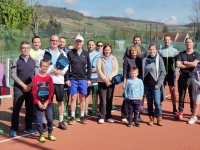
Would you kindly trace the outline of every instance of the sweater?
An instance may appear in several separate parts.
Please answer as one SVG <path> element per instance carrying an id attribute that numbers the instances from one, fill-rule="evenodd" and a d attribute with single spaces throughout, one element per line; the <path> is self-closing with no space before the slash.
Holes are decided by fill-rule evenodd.
<path id="1" fill-rule="evenodd" d="M 193 72 L 193 79 L 195 83 L 198 87 L 200 90 L 200 61 L 194 69 Z"/>
<path id="2" fill-rule="evenodd" d="M 132 57 L 128 57 L 124 59 L 123 68 L 123 77 L 127 79 L 130 78 L 130 68 L 135 67 L 137 67 L 139 70 L 138 78 L 141 78 L 142 74 L 142 59 L 139 57 L 134 58 Z"/>
<path id="3" fill-rule="evenodd" d="M 130 78 L 126 81 L 125 91 L 124 89 L 125 95 L 125 97 L 131 99 L 138 99 L 142 97 L 143 97 L 144 91 L 144 86 L 142 80 L 138 78 L 134 79 Z"/>
<path id="4" fill-rule="evenodd" d="M 26 63 L 23 58 L 20 56 L 16 58 L 12 61 L 11 70 L 11 77 L 14 81 L 14 86 L 17 86 L 21 88 L 22 87 L 18 85 L 19 82 L 23 82 L 25 84 L 29 84 L 31 83 L 34 76 L 39 73 L 38 61 L 35 60 L 30 57 L 26 60 L 28 61 Z"/>
<path id="5" fill-rule="evenodd" d="M 39 62 L 40 64 L 40 61 L 45 57 L 46 59 L 45 55 L 48 54 L 50 57 L 51 55 L 50 65 L 47 71 L 47 74 L 51 76 L 53 80 L 53 83 L 56 84 L 65 84 L 64 81 L 64 76 L 68 69 L 68 66 L 66 66 L 63 70 L 62 68 L 61 73 L 60 75 L 56 75 L 51 73 L 51 69 L 55 68 L 56 69 L 53 63 L 52 62 L 52 54 L 50 53 L 50 49 L 49 48 L 45 49 L 40 55 Z M 58 58 L 62 53 L 65 57 L 67 57 L 65 52 L 61 50 L 58 49 L 57 56 L 54 57 Z"/>
<path id="6" fill-rule="evenodd" d="M 40 49 L 36 50 L 32 48 L 31 48 L 30 52 L 30 56 L 36 60 L 38 60 L 40 55 L 43 50 Z"/>
<path id="7" fill-rule="evenodd" d="M 110 75 L 108 76 L 106 76 L 106 63 L 103 57 L 101 56 L 100 56 L 97 61 L 97 69 L 98 77 L 97 81 L 100 82 L 104 82 L 104 79 L 108 78 L 111 82 L 112 78 L 118 74 L 118 64 L 117 60 L 115 56 L 112 57 L 112 70 Z"/>
<path id="8" fill-rule="evenodd" d="M 37 92 L 38 92 L 37 90 L 39 85 L 40 85 L 47 87 L 49 90 L 49 98 L 48 96 L 49 103 L 52 103 L 51 97 L 52 99 L 54 92 L 54 87 L 52 78 L 48 75 L 44 77 L 40 76 L 41 75 L 37 75 L 33 78 L 32 87 L 32 92 L 34 99 L 34 104 L 38 104 L 39 100 L 40 101 L 37 97 Z"/>

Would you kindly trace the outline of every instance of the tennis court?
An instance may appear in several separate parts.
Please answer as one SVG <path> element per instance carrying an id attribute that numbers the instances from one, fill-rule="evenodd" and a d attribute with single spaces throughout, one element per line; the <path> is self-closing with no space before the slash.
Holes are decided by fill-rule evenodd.
<path id="1" fill-rule="evenodd" d="M 191 115 L 189 109 L 189 101 L 188 92 L 186 95 L 186 99 L 184 113 L 184 118 L 181 120 L 177 120 L 171 112 L 172 110 L 172 106 L 169 93 L 166 88 L 166 92 L 167 100 L 164 101 L 162 106 L 163 108 L 163 120 L 164 126 L 160 127 L 156 125 L 152 126 L 148 126 L 147 123 L 149 120 L 148 116 L 144 115 L 141 115 L 143 121 L 140 128 L 132 127 L 130 128 L 120 121 L 120 108 L 122 101 L 121 94 L 122 96 L 122 85 L 117 85 L 115 91 L 114 103 L 116 108 L 112 113 L 115 123 L 110 123 L 106 122 L 103 124 L 97 124 L 98 117 L 92 116 L 88 117 L 88 125 L 83 125 L 77 122 L 73 125 L 67 125 L 68 129 L 64 131 L 57 128 L 54 129 L 53 133 L 57 139 L 55 142 L 50 141 L 47 139 L 45 143 L 40 143 L 37 139 L 39 134 L 33 135 L 25 134 L 22 132 L 24 119 L 23 114 L 24 108 L 22 108 L 22 113 L 20 119 L 21 126 L 21 130 L 16 138 L 12 138 L 5 135 L 0 137 L 0 146 L 2 150 L 6 149 L 7 150 L 13 149 L 18 150 L 26 149 L 49 150 L 57 150 L 55 149 L 65 150 L 69 149 L 76 150 L 85 149 L 90 150 L 94 149 L 97 150 L 108 149 L 112 150 L 121 149 L 137 149 L 144 150 L 148 149 L 153 150 L 166 150 L 170 149 L 177 150 L 196 150 L 200 148 L 199 140 L 200 140 L 199 134 L 200 125 L 200 121 L 193 125 L 188 125 L 187 122 Z M 8 113 L 11 113 L 11 106 L 5 110 L 0 109 L 2 113 L 2 111 L 8 111 Z M 4 120 L 2 121 L 8 125 L 10 124 L 9 120 Z M 10 100 L 12 104 L 12 99 L 6 99 L 7 103 Z M 45 133 L 46 138 L 48 133 Z M 177 99 L 178 101 L 178 94 Z"/>

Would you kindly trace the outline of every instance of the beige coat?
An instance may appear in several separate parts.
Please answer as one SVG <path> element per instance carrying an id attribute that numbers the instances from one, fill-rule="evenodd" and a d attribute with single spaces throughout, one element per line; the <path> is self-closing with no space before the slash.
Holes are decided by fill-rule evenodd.
<path id="1" fill-rule="evenodd" d="M 112 61 L 112 71 L 110 75 L 111 76 L 106 76 L 106 64 L 104 59 L 102 56 L 98 58 L 97 62 L 97 66 L 98 80 L 96 81 L 100 82 L 104 82 L 104 79 L 109 78 L 107 79 L 112 80 L 112 78 L 118 74 L 118 64 L 117 60 L 115 56 L 113 56 Z"/>

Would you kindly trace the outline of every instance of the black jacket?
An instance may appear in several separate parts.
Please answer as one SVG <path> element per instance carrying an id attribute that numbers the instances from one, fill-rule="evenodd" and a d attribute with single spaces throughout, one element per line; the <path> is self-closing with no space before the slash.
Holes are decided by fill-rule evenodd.
<path id="1" fill-rule="evenodd" d="M 71 79 L 86 80 L 90 80 L 91 76 L 91 65 L 89 56 L 89 52 L 84 50 L 83 49 L 80 55 L 80 57 L 78 54 L 76 49 L 74 49 L 67 53 L 67 54 L 69 61 L 69 68 L 66 74 L 65 75 L 65 81 Z"/>
<path id="2" fill-rule="evenodd" d="M 137 67 L 139 69 L 139 73 L 138 78 L 141 78 L 142 76 L 142 59 L 139 57 L 134 58 L 132 57 L 128 57 L 124 59 L 123 68 L 123 74 L 124 78 L 128 78 L 126 79 L 130 78 L 130 68 L 133 67 Z"/>

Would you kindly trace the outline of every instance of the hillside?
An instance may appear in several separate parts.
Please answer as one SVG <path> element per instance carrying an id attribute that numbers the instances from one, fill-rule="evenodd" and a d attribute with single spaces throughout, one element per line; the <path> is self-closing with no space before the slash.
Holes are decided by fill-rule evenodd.
<path id="1" fill-rule="evenodd" d="M 150 30 L 150 24 L 153 31 L 159 30 L 158 31 L 158 32 L 162 30 L 165 25 L 164 23 L 139 20 L 129 19 L 131 18 L 115 17 L 110 16 L 108 17 L 104 16 L 97 18 L 90 17 L 86 17 L 81 13 L 65 8 L 60 8 L 52 6 L 38 6 L 37 10 L 41 13 L 43 18 L 47 23 L 51 15 L 55 17 L 56 17 L 57 21 L 61 22 L 62 27 L 64 32 L 80 32 L 95 33 L 93 34 L 100 33 L 109 34 L 112 29 L 116 27 L 125 28 L 132 28 L 134 32 L 135 31 L 142 31 L 146 30 L 146 26 L 148 31 Z M 192 27 L 184 26 L 173 26 L 169 25 L 168 27 L 170 32 L 191 32 L 193 31 Z"/>

